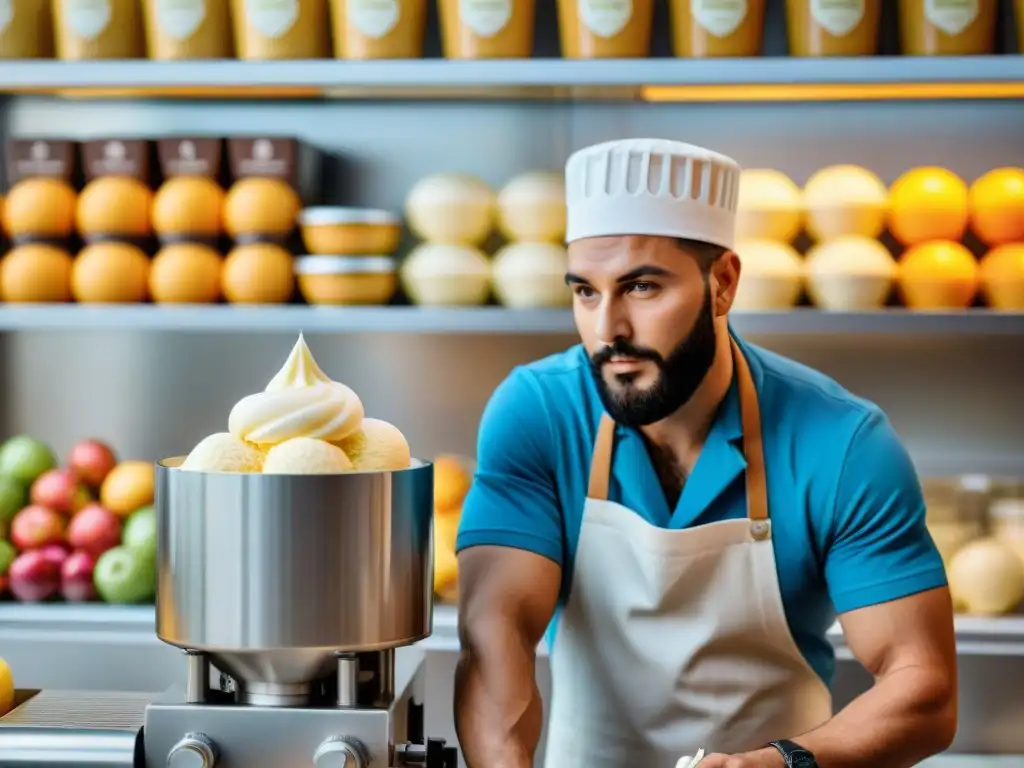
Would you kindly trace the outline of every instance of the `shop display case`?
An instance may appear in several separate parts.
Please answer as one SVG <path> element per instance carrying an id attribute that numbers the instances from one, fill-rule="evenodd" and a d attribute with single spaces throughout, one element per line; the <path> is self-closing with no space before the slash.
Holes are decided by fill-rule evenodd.
<path id="1" fill-rule="evenodd" d="M 507 60 L 443 59 L 435 3 L 428 3 L 422 58 L 345 60 L 101 60 L 66 62 L 48 58 L 0 62 L 0 139 L 44 137 L 76 141 L 181 137 L 289 136 L 317 149 L 325 159 L 312 204 L 403 212 L 409 190 L 429 174 L 473 174 L 495 191 L 525 171 L 559 172 L 570 151 L 593 142 L 638 135 L 665 136 L 715 148 L 750 168 L 778 169 L 801 187 L 820 169 L 843 162 L 868 169 L 889 185 L 911 168 L 940 165 L 969 184 L 995 167 L 1024 167 L 1024 65 L 1013 2 L 1002 2 L 989 55 L 901 56 L 894 11 L 883 11 L 877 56 L 789 57 L 783 3 L 768 3 L 759 57 L 675 58 L 665 4 L 658 3 L 650 56 L 622 60 L 561 58 L 554 9 L 538 4 L 532 57 Z M 416 307 L 400 296 L 388 306 L 177 304 L 0 304 L 0 435 L 28 433 L 42 437 L 62 455 L 84 434 L 105 438 L 125 457 L 147 459 L 178 454 L 213 429 L 250 381 L 265 379 L 266 350 L 289 344 L 297 330 L 315 338 L 325 366 L 367 396 L 367 409 L 402 427 L 417 455 L 473 454 L 478 419 L 489 394 L 512 367 L 575 344 L 572 312 L 564 308 L 512 309 L 491 300 L 485 306 Z M 899 306 L 825 311 L 804 300 L 799 307 L 737 312 L 733 326 L 751 340 L 814 366 L 887 410 L 923 476 L 966 474 L 1024 478 L 1024 355 L 1024 311 L 994 309 L 980 300 L 968 308 L 915 310 Z M 154 637 L 152 606 L 0 603 L 0 650 L 24 685 L 158 690 L 182 677 L 185 660 Z M 961 656 L 962 727 L 953 753 L 1021 757 L 1024 677 L 1024 614 L 993 618 L 960 617 L 957 625 Z M 429 730 L 453 738 L 450 720 L 444 722 L 456 647 L 453 608 L 441 605 L 428 650 Z M 869 683 L 846 652 L 838 629 L 832 633 L 841 659 L 835 694 L 842 703 Z M 418 242 L 406 229 L 395 254 L 400 261 Z M 987 249 L 969 232 L 963 242 L 978 259 Z M 503 242 L 492 236 L 482 247 L 489 259 Z M 801 256 L 811 244 L 803 234 L 794 241 Z M 902 250 L 883 236 L 895 259 Z"/>

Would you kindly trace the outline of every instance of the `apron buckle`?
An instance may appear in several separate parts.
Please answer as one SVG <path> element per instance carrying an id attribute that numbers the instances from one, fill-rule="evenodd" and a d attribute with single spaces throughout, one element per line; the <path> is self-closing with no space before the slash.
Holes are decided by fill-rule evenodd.
<path id="1" fill-rule="evenodd" d="M 762 541 L 769 538 L 771 529 L 770 522 L 766 520 L 758 520 L 751 522 L 750 533 L 753 539 L 758 541 Z"/>

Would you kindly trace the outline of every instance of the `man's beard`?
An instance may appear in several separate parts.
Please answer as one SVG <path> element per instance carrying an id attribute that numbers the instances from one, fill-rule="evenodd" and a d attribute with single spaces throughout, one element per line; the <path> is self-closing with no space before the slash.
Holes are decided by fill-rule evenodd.
<path id="1" fill-rule="evenodd" d="M 714 361 L 716 349 L 716 332 L 711 304 L 710 285 L 705 288 L 702 307 L 692 330 L 665 359 L 654 350 L 636 347 L 623 339 L 616 339 L 613 344 L 600 350 L 591 357 L 591 367 L 601 400 L 607 413 L 618 423 L 631 427 L 642 427 L 665 419 L 688 402 L 703 381 Z M 603 376 L 603 366 L 615 356 L 652 361 L 658 368 L 658 379 L 649 387 L 640 389 L 631 384 L 638 374 L 618 374 L 619 389 L 612 389 Z"/>

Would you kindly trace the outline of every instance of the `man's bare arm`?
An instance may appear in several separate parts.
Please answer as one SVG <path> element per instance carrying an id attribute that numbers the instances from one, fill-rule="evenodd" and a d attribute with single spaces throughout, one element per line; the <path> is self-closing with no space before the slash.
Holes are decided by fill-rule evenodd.
<path id="1" fill-rule="evenodd" d="M 536 649 L 553 615 L 561 582 L 561 569 L 556 563 L 539 555 L 507 547 L 481 546 L 463 550 L 458 555 L 460 588 L 459 627 L 461 650 L 455 681 L 455 709 L 457 734 L 468 768 L 531 768 L 543 724 L 542 702 L 536 681 Z"/>
<path id="2" fill-rule="evenodd" d="M 894 601 L 852 611 L 840 617 L 847 643 L 855 657 L 875 677 L 874 685 L 826 723 L 807 734 L 785 735 L 813 753 L 822 768 L 909 768 L 946 749 L 954 738 L 957 726 L 957 667 L 952 607 L 948 589 L 938 588 Z M 772 749 L 731 757 L 716 755 L 706 764 L 711 768 L 784 765 L 777 751 Z"/>

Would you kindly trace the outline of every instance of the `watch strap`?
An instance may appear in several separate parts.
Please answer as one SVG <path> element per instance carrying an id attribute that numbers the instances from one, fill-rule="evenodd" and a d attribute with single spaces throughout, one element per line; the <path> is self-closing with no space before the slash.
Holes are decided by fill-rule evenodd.
<path id="1" fill-rule="evenodd" d="M 818 764 L 813 754 L 798 744 L 790 740 L 784 739 L 770 742 L 768 746 L 775 748 L 782 756 L 786 762 L 787 768 L 818 768 Z"/>

